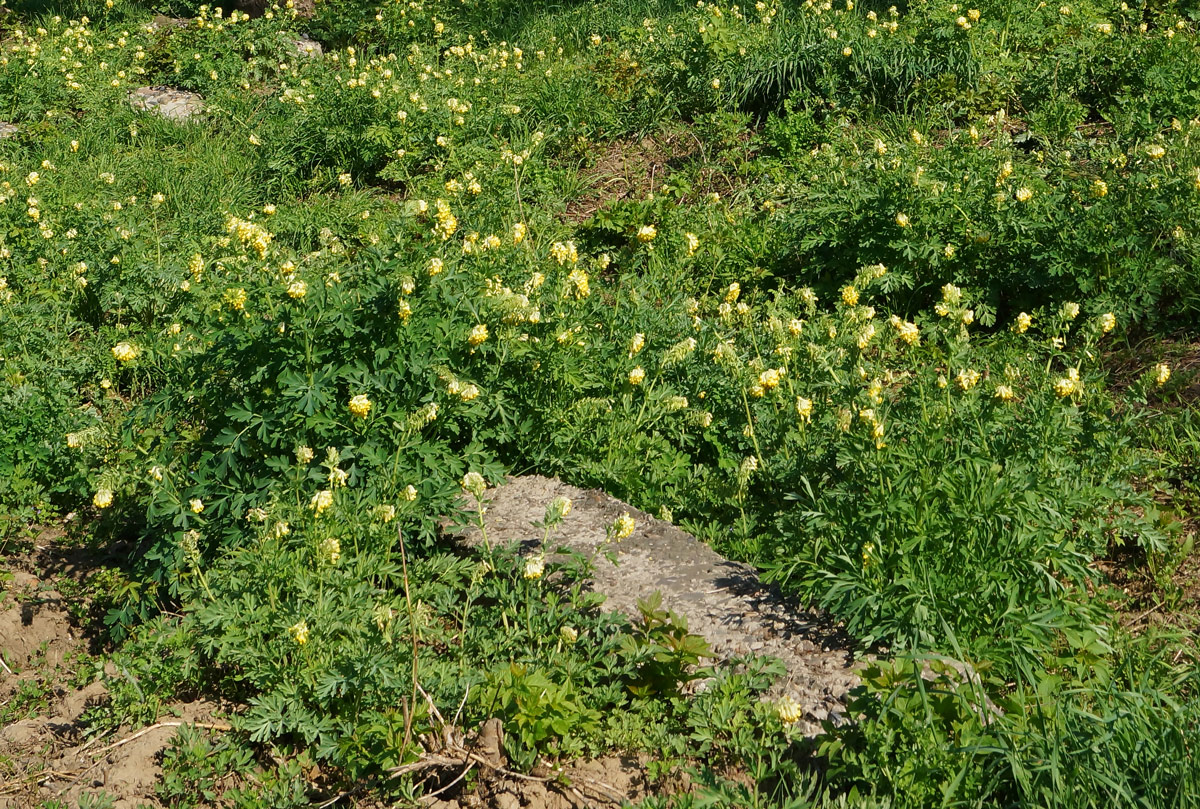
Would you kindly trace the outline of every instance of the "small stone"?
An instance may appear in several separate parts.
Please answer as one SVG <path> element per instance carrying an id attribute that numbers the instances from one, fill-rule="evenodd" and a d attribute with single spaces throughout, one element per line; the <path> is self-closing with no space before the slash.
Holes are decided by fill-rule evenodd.
<path id="1" fill-rule="evenodd" d="M 19 129 L 16 125 L 4 121 L 0 121 L 0 139 L 4 139 L 12 137 L 18 133 Z"/>
<path id="2" fill-rule="evenodd" d="M 521 809 L 521 805 L 519 799 L 513 794 L 509 792 L 500 792 L 494 798 L 494 804 L 497 809 Z"/>
<path id="3" fill-rule="evenodd" d="M 299 56 L 313 58 L 319 57 L 323 55 L 323 49 L 320 43 L 315 41 L 305 35 L 301 35 L 292 41 Z"/>
<path id="4" fill-rule="evenodd" d="M 140 87 L 130 93 L 129 100 L 134 109 L 156 113 L 169 120 L 185 121 L 196 115 L 203 113 L 205 106 L 202 98 L 197 94 L 168 87 Z"/>

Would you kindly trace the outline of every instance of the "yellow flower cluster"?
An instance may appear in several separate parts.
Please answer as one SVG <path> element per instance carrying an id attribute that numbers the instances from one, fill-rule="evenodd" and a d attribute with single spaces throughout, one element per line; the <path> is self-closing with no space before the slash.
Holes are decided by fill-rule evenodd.
<path id="1" fill-rule="evenodd" d="M 366 394 L 357 394 L 349 400 L 348 407 L 352 415 L 359 418 L 366 418 L 372 407 L 372 402 Z"/>
<path id="2" fill-rule="evenodd" d="M 568 276 L 567 280 L 573 287 L 573 292 L 576 298 L 580 299 L 588 297 L 590 293 L 589 280 L 587 273 L 581 268 L 575 267 Z"/>
<path id="3" fill-rule="evenodd" d="M 307 624 L 305 620 L 301 620 L 288 628 L 289 635 L 296 644 L 302 646 L 308 642 L 310 632 Z"/>
<path id="4" fill-rule="evenodd" d="M 627 538 L 632 535 L 636 527 L 635 521 L 629 513 L 625 512 L 614 522 L 611 528 L 611 535 L 614 540 L 619 541 Z"/>
<path id="5" fill-rule="evenodd" d="M 793 725 L 799 722 L 803 718 L 804 712 L 802 707 L 794 698 L 789 695 L 785 695 L 775 703 L 776 713 L 781 722 L 785 725 Z"/>
<path id="6" fill-rule="evenodd" d="M 242 245 L 252 247 L 260 259 L 265 257 L 269 246 L 273 238 L 271 233 L 265 228 L 252 222 L 235 217 L 230 216 L 227 222 L 227 229 Z"/>
<path id="7" fill-rule="evenodd" d="M 435 216 L 436 224 L 434 228 L 434 234 L 439 236 L 443 241 L 447 240 L 457 231 L 458 225 L 458 221 L 451 211 L 449 203 L 442 199 L 435 200 Z M 431 272 L 431 275 L 436 273 Z"/>
<path id="8" fill-rule="evenodd" d="M 1162 387 L 1169 381 L 1171 374 L 1171 368 L 1167 365 L 1163 363 L 1158 363 L 1154 368 L 1155 378 L 1155 382 L 1158 387 Z"/>
<path id="9" fill-rule="evenodd" d="M 1066 377 L 1058 379 L 1054 385 L 1055 394 L 1062 398 L 1071 396 L 1082 391 L 1082 384 L 1080 380 L 1078 369 L 1074 368 L 1068 369 Z"/>
<path id="10" fill-rule="evenodd" d="M 527 558 L 524 566 L 523 577 L 528 580 L 538 580 L 544 575 L 545 565 L 545 557 L 541 554 L 537 554 Z"/>
<path id="11" fill-rule="evenodd" d="M 117 361 L 125 363 L 133 360 L 139 355 L 139 349 L 134 345 L 125 341 L 116 344 L 111 350 L 112 355 Z"/>
<path id="12" fill-rule="evenodd" d="M 893 315 L 888 319 L 892 326 L 896 329 L 898 338 L 906 344 L 912 346 L 919 345 L 920 341 L 920 332 L 918 327 L 914 322 L 905 321 L 897 316 Z"/>
<path id="13" fill-rule="evenodd" d="M 310 507 L 316 515 L 320 516 L 333 505 L 333 491 L 326 489 L 318 491 L 314 494 L 310 502 Z"/>
<path id="14" fill-rule="evenodd" d="M 803 397 L 798 397 L 796 401 L 795 407 L 798 417 L 805 423 L 810 423 L 813 410 L 813 404 L 810 399 Z"/>
<path id="15" fill-rule="evenodd" d="M 318 555 L 322 562 L 332 565 L 336 565 L 340 558 L 341 554 L 340 543 L 337 538 L 330 537 L 323 540 L 318 547 Z"/>

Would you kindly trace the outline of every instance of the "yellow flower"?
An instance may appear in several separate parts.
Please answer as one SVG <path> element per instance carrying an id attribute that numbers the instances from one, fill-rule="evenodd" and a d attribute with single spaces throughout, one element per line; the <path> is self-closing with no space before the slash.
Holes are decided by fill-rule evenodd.
<path id="1" fill-rule="evenodd" d="M 783 724 L 788 725 L 792 725 L 798 722 L 803 718 L 804 712 L 802 706 L 793 698 L 789 695 L 785 695 L 777 702 L 775 707 L 777 715 Z"/>
<path id="2" fill-rule="evenodd" d="M 1055 393 L 1061 398 L 1065 398 L 1075 393 L 1078 384 L 1076 380 L 1068 377 L 1057 379 L 1054 385 Z"/>
<path id="3" fill-rule="evenodd" d="M 725 302 L 731 304 L 735 303 L 740 295 L 741 288 L 739 283 L 735 281 L 730 284 L 725 294 L 724 299 Z"/>
<path id="4" fill-rule="evenodd" d="M 523 578 L 530 580 L 535 580 L 539 579 L 543 576 L 545 567 L 545 560 L 543 554 L 537 554 L 526 558 L 524 567 Z"/>
<path id="5" fill-rule="evenodd" d="M 569 625 L 565 625 L 560 628 L 559 633 L 560 639 L 566 643 L 571 644 L 575 643 L 578 639 L 578 631 Z"/>
<path id="6" fill-rule="evenodd" d="M 1015 394 L 1013 390 L 1010 386 L 1001 384 L 997 386 L 995 393 L 995 397 L 1003 401 L 1007 402 L 1011 401 L 1015 398 Z"/>
<path id="7" fill-rule="evenodd" d="M 309 636 L 309 630 L 306 621 L 302 620 L 288 628 L 289 634 L 296 644 L 302 646 L 307 643 Z"/>
<path id="8" fill-rule="evenodd" d="M 127 342 L 123 341 L 115 345 L 111 350 L 111 352 L 115 359 L 120 362 L 129 362 L 136 358 L 139 353 L 139 349 L 135 346 Z"/>
<path id="9" fill-rule="evenodd" d="M 1105 181 L 1101 179 L 1097 179 L 1092 183 L 1091 190 L 1092 195 L 1097 198 L 1102 198 L 1106 196 L 1108 192 L 1108 187 Z"/>
<path id="10" fill-rule="evenodd" d="M 352 181 L 352 176 L 348 173 L 342 173 L 338 175 L 338 181 L 341 186 L 346 187 L 350 185 Z"/>
<path id="11" fill-rule="evenodd" d="M 96 508 L 101 509 L 107 508 L 112 505 L 114 499 L 114 495 L 111 489 L 105 487 L 97 490 L 94 495 L 93 500 L 93 504 Z"/>
<path id="12" fill-rule="evenodd" d="M 1159 363 L 1154 368 L 1156 386 L 1161 387 L 1165 385 L 1170 378 L 1171 374 L 1171 370 L 1169 366 L 1163 363 Z"/>
<path id="13" fill-rule="evenodd" d="M 202 513 L 204 509 L 204 503 L 198 498 L 194 498 L 189 501 L 189 507 L 192 512 L 196 514 Z"/>
<path id="14" fill-rule="evenodd" d="M 977 371 L 969 368 L 960 370 L 956 376 L 955 381 L 964 392 L 971 390 L 979 381 L 982 375 Z"/>
<path id="15" fill-rule="evenodd" d="M 294 299 L 300 299 L 306 297 L 308 286 L 306 282 L 302 280 L 294 280 L 289 285 L 287 289 L 288 296 Z"/>
<path id="16" fill-rule="evenodd" d="M 1101 315 L 1099 321 L 1102 333 L 1106 334 L 1112 331 L 1116 325 L 1116 320 L 1114 314 L 1110 312 Z"/>
<path id="17" fill-rule="evenodd" d="M 1078 303 L 1072 302 L 1065 302 L 1062 307 L 1061 312 L 1062 316 L 1067 320 L 1074 320 L 1080 312 L 1080 307 Z"/>
<path id="18" fill-rule="evenodd" d="M 898 226 L 902 228 L 907 228 L 910 224 L 910 220 L 906 213 L 898 212 L 895 216 L 895 221 Z"/>
<path id="19" fill-rule="evenodd" d="M 340 558 L 340 541 L 336 538 L 330 537 L 322 541 L 318 547 L 318 553 L 321 559 L 331 565 L 336 565 Z"/>
<path id="20" fill-rule="evenodd" d="M 478 346 L 487 340 L 489 336 L 488 327 L 484 324 L 478 324 L 472 328 L 468 338 L 468 343 L 472 346 Z"/>
<path id="21" fill-rule="evenodd" d="M 637 238 L 639 242 L 646 243 L 652 242 L 657 237 L 657 230 L 655 226 L 651 224 L 647 224 L 640 227 L 637 233 Z"/>
<path id="22" fill-rule="evenodd" d="M 310 506 L 317 515 L 321 514 L 332 506 L 333 502 L 333 492 L 327 489 L 316 492 L 313 496 L 310 502 Z"/>
<path id="23" fill-rule="evenodd" d="M 254 146 L 261 146 L 262 144 L 261 140 L 257 136 L 257 135 L 252 133 L 249 137 L 248 140 L 249 143 Z"/>
<path id="24" fill-rule="evenodd" d="M 758 384 L 765 390 L 769 390 L 773 389 L 779 385 L 781 380 L 781 372 L 777 369 L 767 369 L 759 375 Z"/>
<path id="25" fill-rule="evenodd" d="M 645 375 L 644 369 L 639 366 L 630 371 L 628 375 L 628 380 L 631 385 L 636 386 L 640 385 L 644 381 Z"/>
<path id="26" fill-rule="evenodd" d="M 1032 198 L 1033 194 L 1032 190 L 1026 187 L 1020 187 L 1015 191 L 1015 196 L 1018 201 L 1023 203 L 1028 201 Z"/>
<path id="27" fill-rule="evenodd" d="M 800 419 L 806 423 L 810 422 L 813 409 L 813 404 L 811 400 L 804 397 L 798 397 L 795 406 L 796 411 Z"/>
<path id="28" fill-rule="evenodd" d="M 573 240 L 565 242 L 556 242 L 551 247 L 551 255 L 557 262 L 560 266 L 569 263 L 574 264 L 578 262 L 578 255 L 577 248 Z"/>
<path id="29" fill-rule="evenodd" d="M 1032 323 L 1032 318 L 1027 312 L 1022 312 L 1018 314 L 1014 327 L 1014 331 L 1019 334 L 1023 334 L 1028 330 Z"/>
<path id="30" fill-rule="evenodd" d="M 920 342 L 920 333 L 919 328 L 915 323 L 902 320 L 894 315 L 891 320 L 892 324 L 897 331 L 897 335 L 901 341 L 908 345 L 918 345 Z"/>
<path id="31" fill-rule="evenodd" d="M 1161 158 L 1165 155 L 1166 151 L 1164 147 L 1158 144 L 1152 144 L 1146 147 L 1146 152 L 1149 157 L 1156 160 Z"/>
<path id="32" fill-rule="evenodd" d="M 366 418 L 373 404 L 366 394 L 359 394 L 352 397 L 348 403 L 348 407 L 352 415 L 361 418 Z"/>
<path id="33" fill-rule="evenodd" d="M 468 471 L 464 476 L 461 482 L 461 485 L 464 491 L 475 496 L 477 498 L 481 498 L 486 490 L 487 486 L 486 481 L 480 473 L 473 471 Z"/>
<path id="34" fill-rule="evenodd" d="M 527 234 L 527 227 L 524 223 L 518 222 L 512 226 L 512 238 L 514 244 L 520 244 L 525 238 Z"/>
<path id="35" fill-rule="evenodd" d="M 618 541 L 622 540 L 631 536 L 634 531 L 636 526 L 635 521 L 628 512 L 625 512 L 614 522 L 611 528 L 611 534 L 613 538 Z"/>
<path id="36" fill-rule="evenodd" d="M 629 357 L 631 358 L 637 355 L 644 348 L 645 342 L 645 338 L 644 334 L 639 332 L 635 334 L 631 340 L 629 350 Z"/>
<path id="37" fill-rule="evenodd" d="M 846 306 L 852 306 L 856 305 L 859 299 L 859 294 L 854 286 L 845 286 L 840 293 L 843 301 Z"/>
<path id="38" fill-rule="evenodd" d="M 575 296 L 580 299 L 587 297 L 590 293 L 589 281 L 587 272 L 577 267 L 569 274 L 567 279 L 574 287 Z"/>
<path id="39" fill-rule="evenodd" d="M 688 232 L 684 235 L 688 253 L 689 256 L 694 255 L 700 244 L 698 237 L 693 233 Z"/>

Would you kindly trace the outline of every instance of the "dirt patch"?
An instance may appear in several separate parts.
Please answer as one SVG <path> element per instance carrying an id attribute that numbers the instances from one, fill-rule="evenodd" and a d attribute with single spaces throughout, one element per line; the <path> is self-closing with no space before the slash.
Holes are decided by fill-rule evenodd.
<path id="1" fill-rule="evenodd" d="M 33 665 L 54 669 L 65 661 L 68 654 L 79 647 L 81 640 L 79 633 L 73 628 L 61 595 L 56 590 L 36 590 L 37 579 L 25 573 L 18 572 L 14 575 L 0 611 L 0 657 L 4 661 L 0 669 L 7 667 L 12 674 L 18 673 Z M 0 680 L 0 700 L 5 696 L 5 683 Z M 23 593 L 19 598 L 12 596 L 15 592 Z"/>
<path id="2" fill-rule="evenodd" d="M 603 145 L 591 165 L 581 170 L 581 178 L 586 186 L 586 192 L 569 202 L 563 217 L 568 222 L 577 223 L 585 221 L 605 206 L 617 200 L 630 198 L 639 199 L 655 191 L 663 182 L 673 169 L 699 152 L 700 144 L 697 138 L 689 133 L 674 133 L 657 136 L 650 136 L 637 140 L 619 140 Z"/>
<path id="3" fill-rule="evenodd" d="M 145 731 L 125 728 L 104 737 L 87 739 L 82 718 L 87 710 L 104 702 L 109 694 L 102 681 L 75 685 L 91 678 L 96 672 L 78 669 L 80 660 L 90 664 L 86 639 L 71 615 L 86 613 L 86 605 L 76 604 L 62 592 L 73 592 L 114 553 L 72 545 L 58 527 L 31 528 L 32 543 L 2 560 L 8 577 L 0 604 L 0 716 L 6 717 L 0 732 L 0 809 L 28 809 L 56 799 L 74 807 L 83 796 L 105 794 L 115 799 L 115 809 L 159 806 L 154 797 L 161 774 L 159 758 L 182 723 L 208 723 L 217 712 L 215 704 L 204 702 L 182 703 L 168 708 L 173 712 Z"/>
<path id="4" fill-rule="evenodd" d="M 176 715 L 164 715 L 152 726 L 135 732 L 123 729 L 112 737 L 85 739 L 80 719 L 85 710 L 104 700 L 108 694 L 102 683 L 93 683 L 85 688 L 62 695 L 52 716 L 41 716 L 12 723 L 0 731 L 0 759 L 3 769 L 0 779 L 0 809 L 19 809 L 55 799 L 74 806 L 84 795 L 107 795 L 115 800 L 114 809 L 137 809 L 161 806 L 155 795 L 161 776 L 160 757 L 182 724 L 210 725 L 218 710 L 215 704 L 203 701 L 173 705 Z"/>
<path id="5" fill-rule="evenodd" d="M 499 774 L 483 777 L 471 792 L 449 800 L 436 799 L 426 805 L 431 809 L 578 809 L 585 807 L 619 806 L 640 801 L 649 795 L 662 793 L 662 788 L 653 788 L 646 775 L 647 756 L 612 756 L 599 759 L 571 763 L 552 773 L 544 768 L 537 769 L 529 776 L 522 778 Z"/>
<path id="6" fill-rule="evenodd" d="M 531 523 L 541 519 L 549 502 L 560 495 L 572 499 L 573 509 L 550 542 L 592 557 L 605 542 L 608 526 L 627 511 L 636 521 L 635 533 L 610 548 L 616 553 L 617 565 L 598 555 L 592 588 L 607 597 L 605 607 L 636 617 L 638 599 L 660 591 L 664 607 L 686 618 L 690 630 L 706 638 L 721 661 L 752 654 L 780 658 L 789 672 L 769 692 L 770 697 L 789 695 L 803 706 L 806 714 L 797 727 L 810 736 L 820 733 L 822 720 L 841 721 L 846 693 L 859 681 L 852 662 L 853 641 L 825 615 L 788 599 L 777 590 L 762 583 L 753 567 L 726 559 L 684 531 L 598 491 L 585 491 L 550 478 L 524 475 L 488 492 L 485 519 L 489 540 L 495 543 L 523 542 L 532 553 L 540 535 Z M 463 531 L 463 540 L 474 545 L 483 541 L 477 528 Z"/>

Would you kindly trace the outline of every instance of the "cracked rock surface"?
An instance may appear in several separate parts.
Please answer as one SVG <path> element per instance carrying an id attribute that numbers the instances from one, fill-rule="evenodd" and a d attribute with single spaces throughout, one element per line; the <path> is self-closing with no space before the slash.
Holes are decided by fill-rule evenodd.
<path id="1" fill-rule="evenodd" d="M 547 503 L 560 495 L 572 499 L 573 509 L 549 542 L 550 548 L 565 546 L 590 557 L 605 541 L 607 527 L 626 511 L 637 521 L 633 535 L 609 547 L 616 553 L 617 565 L 598 555 L 592 588 L 607 597 L 604 607 L 636 617 L 638 599 L 660 591 L 664 607 L 686 618 L 690 630 L 706 638 L 720 661 L 749 654 L 779 658 L 788 670 L 769 692 L 769 697 L 792 696 L 805 710 L 799 728 L 809 736 L 820 732 L 822 719 L 840 720 L 847 692 L 858 683 L 851 652 L 854 644 L 825 614 L 798 604 L 762 582 L 753 567 L 726 559 L 702 542 L 678 528 L 631 507 L 599 490 L 587 491 L 541 476 L 520 476 L 486 493 L 484 522 L 491 543 L 523 542 L 531 553 L 542 535 L 532 524 L 543 519 Z M 462 529 L 462 539 L 471 545 L 483 542 L 477 527 Z"/>

